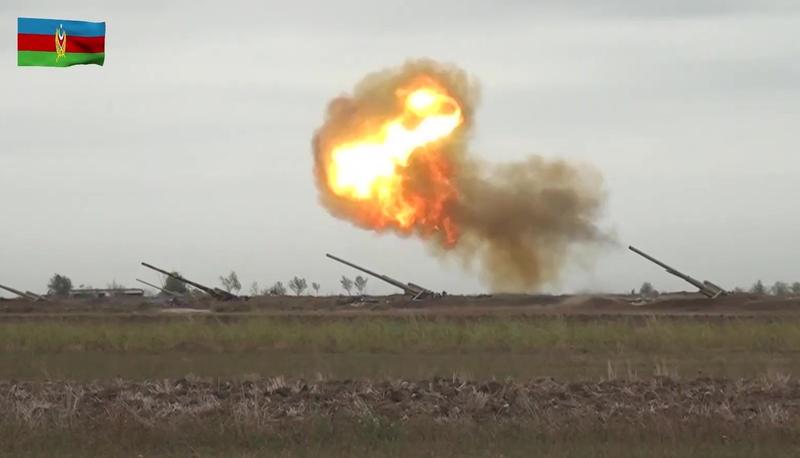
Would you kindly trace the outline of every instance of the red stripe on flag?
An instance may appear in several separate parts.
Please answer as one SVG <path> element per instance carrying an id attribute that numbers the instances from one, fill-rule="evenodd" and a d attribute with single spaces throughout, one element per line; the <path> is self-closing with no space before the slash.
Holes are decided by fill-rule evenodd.
<path id="1" fill-rule="evenodd" d="M 66 53 L 91 53 L 104 52 L 105 36 L 92 37 L 68 36 L 66 42 Z M 55 35 L 33 34 L 18 34 L 18 51 L 46 51 L 55 52 Z"/>

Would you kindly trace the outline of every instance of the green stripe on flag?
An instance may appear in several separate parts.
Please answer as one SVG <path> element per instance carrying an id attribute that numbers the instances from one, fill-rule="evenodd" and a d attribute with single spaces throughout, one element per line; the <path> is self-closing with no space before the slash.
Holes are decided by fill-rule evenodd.
<path id="1" fill-rule="evenodd" d="M 105 53 L 67 53 L 62 57 L 56 60 L 56 53 L 49 51 L 18 51 L 18 66 L 38 66 L 65 67 L 73 65 L 86 64 L 94 64 L 103 65 L 104 61 Z"/>

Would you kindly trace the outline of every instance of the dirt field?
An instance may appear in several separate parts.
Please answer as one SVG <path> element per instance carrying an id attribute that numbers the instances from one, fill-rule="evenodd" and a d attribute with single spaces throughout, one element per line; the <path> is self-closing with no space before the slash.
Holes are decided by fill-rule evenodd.
<path id="1" fill-rule="evenodd" d="M 314 381 L 275 379 L 244 381 L 181 379 L 132 383 L 120 381 L 83 384 L 0 382 L 0 408 L 4 413 L 0 425 L 4 451 L 14 456 L 57 453 L 61 456 L 102 456 L 106 454 L 141 456 L 277 456 L 528 456 L 533 453 L 545 456 L 793 456 L 800 451 L 800 385 L 784 376 L 735 381 L 703 379 L 682 382 L 665 377 L 642 380 L 614 380 L 597 383 L 561 383 L 548 378 L 522 383 L 510 381 L 472 381 L 455 378 L 414 381 Z"/>
<path id="2" fill-rule="evenodd" d="M 447 296 L 443 298 L 412 301 L 403 296 L 384 296 L 359 298 L 344 296 L 259 297 L 237 302 L 221 302 L 205 299 L 199 299 L 175 304 L 162 300 L 139 298 L 32 302 L 20 300 L 0 300 L 0 319 L 16 316 L 35 316 L 41 314 L 185 314 L 189 313 L 303 315 L 309 314 L 362 315 L 463 315 L 467 316 L 500 315 L 707 315 L 753 316 L 800 315 L 800 297 L 783 298 L 745 294 L 729 295 L 711 301 L 696 293 L 669 293 L 650 300 L 645 300 L 638 296 L 622 295 L 515 295 Z"/>
<path id="3" fill-rule="evenodd" d="M 685 421 L 721 421 L 732 425 L 780 427 L 796 423 L 800 418 L 800 383 L 785 374 L 733 381 L 707 378 L 681 381 L 669 377 L 565 383 L 548 378 L 524 382 L 467 380 L 456 377 L 412 381 L 400 379 L 382 381 L 288 380 L 281 377 L 246 381 L 187 379 L 149 381 L 134 383 L 122 381 L 82 383 L 46 382 L 0 382 L 0 406 L 7 420 L 33 427 L 65 425 L 83 421 L 101 423 L 118 420 L 137 422 L 151 426 L 207 416 L 218 416 L 261 423 L 331 417 L 339 415 L 355 418 L 374 417 L 393 420 L 429 419 L 441 422 L 530 420 L 547 421 L 552 428 L 562 428 L 572 422 L 617 421 L 638 424 L 663 418 Z"/>
<path id="4" fill-rule="evenodd" d="M 742 295 L 711 302 L 691 295 L 671 295 L 646 304 L 627 296 L 528 296 L 448 297 L 438 301 L 410 302 L 396 296 L 353 303 L 351 298 L 261 298 L 239 303 L 156 304 L 143 300 L 48 303 L 0 302 L 0 448 L 0 456 L 412 456 L 738 457 L 800 456 L 800 300 Z"/>

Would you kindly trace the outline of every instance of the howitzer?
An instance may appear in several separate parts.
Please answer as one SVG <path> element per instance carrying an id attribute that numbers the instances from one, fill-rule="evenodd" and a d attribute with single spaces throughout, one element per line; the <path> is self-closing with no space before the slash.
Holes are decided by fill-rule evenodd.
<path id="1" fill-rule="evenodd" d="M 191 286 L 206 293 L 216 299 L 225 301 L 232 300 L 239 300 L 240 297 L 227 291 L 217 288 L 213 288 L 194 282 L 183 277 L 178 274 L 169 272 L 144 262 L 140 264 L 150 269 L 168 276 L 183 283 Z"/>
<path id="2" fill-rule="evenodd" d="M 326 254 L 327 257 L 341 263 L 358 270 L 403 290 L 404 294 L 412 296 L 412 299 L 415 300 L 424 297 L 436 296 L 437 294 L 430 290 L 421 286 L 411 283 L 405 283 L 384 275 L 372 271 L 330 254 Z"/>
<path id="3" fill-rule="evenodd" d="M 25 291 L 25 294 L 31 297 L 35 301 L 47 301 L 47 298 L 41 295 L 34 293 L 30 291 Z"/>
<path id="4" fill-rule="evenodd" d="M 157 290 L 162 293 L 175 297 L 179 297 L 182 296 L 180 293 L 174 292 L 155 285 L 140 279 L 136 279 L 136 281 L 153 288 Z"/>
<path id="5" fill-rule="evenodd" d="M 7 291 L 20 297 L 26 299 L 36 302 L 37 301 L 42 301 L 47 300 L 41 296 L 31 292 L 23 292 L 7 286 L 0 284 L 0 289 Z"/>
<path id="6" fill-rule="evenodd" d="M 716 298 L 727 293 L 725 290 L 713 283 L 708 281 L 700 281 L 688 275 L 683 273 L 660 261 L 630 245 L 628 249 L 665 269 L 669 273 L 693 285 L 699 289 L 699 292 L 709 298 Z"/>

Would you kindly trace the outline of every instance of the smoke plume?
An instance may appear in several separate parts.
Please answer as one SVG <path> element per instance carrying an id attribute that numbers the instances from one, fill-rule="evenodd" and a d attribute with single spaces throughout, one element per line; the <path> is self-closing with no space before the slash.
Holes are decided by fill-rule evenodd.
<path id="1" fill-rule="evenodd" d="M 468 142 L 479 92 L 477 83 L 458 67 L 429 60 L 416 60 L 399 67 L 368 75 L 348 94 L 337 97 L 330 102 L 324 123 L 315 134 L 313 142 L 316 181 L 322 203 L 332 215 L 373 231 L 392 231 L 405 236 L 414 235 L 426 239 L 438 256 L 456 256 L 469 269 L 478 269 L 482 278 L 494 291 L 531 291 L 555 280 L 575 245 L 603 242 L 607 236 L 596 226 L 605 198 L 602 179 L 598 172 L 590 167 L 534 156 L 517 163 L 487 164 L 469 155 Z M 383 141 L 382 127 L 393 121 L 409 129 L 422 124 L 425 114 L 399 117 L 405 95 L 418 88 L 431 88 L 444 96 L 435 113 L 453 117 L 460 112 L 461 123 L 444 137 L 414 148 L 407 160 L 396 161 L 392 170 L 369 182 L 375 189 L 344 193 L 337 174 L 365 173 L 361 166 L 347 165 L 358 170 L 343 170 L 342 161 L 336 162 L 337 149 L 345 145 Z M 370 160 L 363 160 L 363 166 L 369 174 Z"/>

